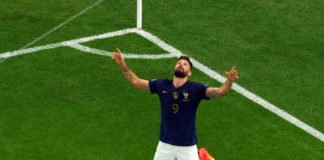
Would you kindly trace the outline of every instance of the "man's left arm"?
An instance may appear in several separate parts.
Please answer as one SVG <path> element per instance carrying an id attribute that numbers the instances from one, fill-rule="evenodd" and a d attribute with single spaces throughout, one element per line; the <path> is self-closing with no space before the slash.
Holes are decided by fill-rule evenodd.
<path id="1" fill-rule="evenodd" d="M 225 83 L 220 87 L 219 88 L 213 87 L 208 87 L 206 90 L 206 96 L 210 98 L 221 97 L 227 94 L 231 88 L 233 83 L 238 77 L 238 73 L 235 66 L 233 66 L 231 70 L 228 72 L 226 72 L 226 75 L 227 79 Z"/>

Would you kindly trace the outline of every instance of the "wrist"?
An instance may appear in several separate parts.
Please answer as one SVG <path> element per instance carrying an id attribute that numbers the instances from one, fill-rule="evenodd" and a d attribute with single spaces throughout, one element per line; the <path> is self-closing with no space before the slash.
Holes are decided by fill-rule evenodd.
<path id="1" fill-rule="evenodd" d="M 234 83 L 234 80 L 229 78 L 227 78 L 227 82 L 231 84 L 232 83 Z"/>
<path id="2" fill-rule="evenodd" d="M 233 82 L 234 81 L 230 74 L 226 74 L 226 77 L 229 82 Z"/>
<path id="3" fill-rule="evenodd" d="M 121 67 L 126 66 L 126 63 L 123 61 L 117 64 Z"/>

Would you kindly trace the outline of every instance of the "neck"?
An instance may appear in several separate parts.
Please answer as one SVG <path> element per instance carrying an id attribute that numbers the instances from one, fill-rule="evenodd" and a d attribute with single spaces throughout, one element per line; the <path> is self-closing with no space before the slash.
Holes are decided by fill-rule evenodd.
<path id="1" fill-rule="evenodd" d="M 173 78 L 173 84 L 175 88 L 176 86 L 176 88 L 180 87 L 185 84 L 188 80 L 188 76 L 187 76 L 183 78 L 179 78 L 175 76 Z"/>

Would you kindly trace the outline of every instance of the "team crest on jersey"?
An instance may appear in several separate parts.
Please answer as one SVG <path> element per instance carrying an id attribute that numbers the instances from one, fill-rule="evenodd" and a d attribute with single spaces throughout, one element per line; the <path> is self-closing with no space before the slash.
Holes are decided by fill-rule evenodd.
<path id="1" fill-rule="evenodd" d="M 183 101 L 185 102 L 189 102 L 189 97 L 188 99 L 189 93 L 187 92 L 183 92 L 183 97 L 184 95 Z"/>
<path id="2" fill-rule="evenodd" d="M 176 100 L 179 98 L 178 92 L 173 92 L 172 95 L 173 95 L 173 99 Z"/>

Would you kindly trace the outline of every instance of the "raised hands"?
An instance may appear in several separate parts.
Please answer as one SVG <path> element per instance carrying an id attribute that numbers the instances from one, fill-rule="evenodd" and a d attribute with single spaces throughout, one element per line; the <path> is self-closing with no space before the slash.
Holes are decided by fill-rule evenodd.
<path id="1" fill-rule="evenodd" d="M 226 76 L 229 81 L 233 82 L 237 79 L 239 78 L 238 73 L 235 66 L 234 65 L 228 73 L 226 70 Z"/>
<path id="2" fill-rule="evenodd" d="M 117 48 L 117 52 L 113 52 L 112 57 L 113 60 L 119 65 L 123 64 L 124 62 L 124 58 L 122 54 L 122 53 L 119 48 Z"/>

